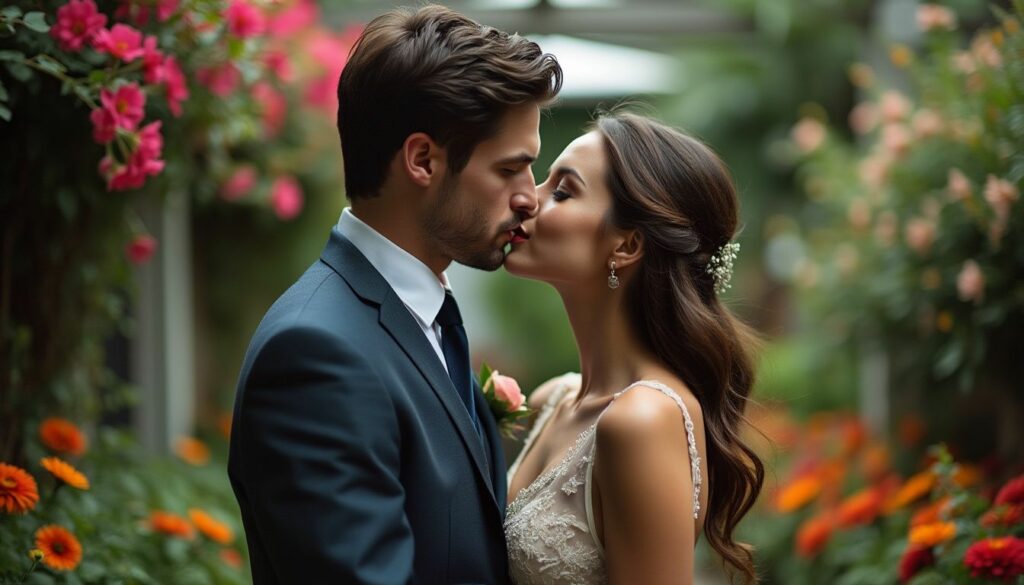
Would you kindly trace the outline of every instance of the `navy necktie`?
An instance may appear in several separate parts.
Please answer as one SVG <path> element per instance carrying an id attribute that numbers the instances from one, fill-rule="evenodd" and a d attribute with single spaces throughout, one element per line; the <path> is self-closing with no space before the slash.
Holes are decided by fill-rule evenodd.
<path id="1" fill-rule="evenodd" d="M 446 291 L 443 304 L 435 320 L 441 328 L 442 338 L 441 348 L 447 365 L 447 370 L 455 388 L 461 397 L 478 433 L 481 431 L 473 397 L 473 382 L 469 356 L 468 341 L 456 301 L 450 291 Z"/>

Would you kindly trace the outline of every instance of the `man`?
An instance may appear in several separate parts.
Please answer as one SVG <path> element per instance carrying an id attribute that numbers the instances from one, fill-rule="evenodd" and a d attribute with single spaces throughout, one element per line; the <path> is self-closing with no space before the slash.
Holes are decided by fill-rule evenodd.
<path id="1" fill-rule="evenodd" d="M 255 585 L 450 583 L 506 583 L 507 563 L 502 523 L 506 501 L 505 465 L 495 423 L 471 373 L 465 332 L 444 272 L 452 260 L 486 270 L 498 269 L 521 221 L 535 214 L 538 206 L 531 166 L 539 152 L 539 111 L 554 99 L 561 85 L 561 70 L 554 58 L 526 39 L 484 27 L 442 6 L 394 10 L 372 21 L 361 36 L 339 81 L 339 124 L 349 202 L 318 261 L 272 306 L 254 335 L 240 373 L 228 471 L 242 512 Z"/>

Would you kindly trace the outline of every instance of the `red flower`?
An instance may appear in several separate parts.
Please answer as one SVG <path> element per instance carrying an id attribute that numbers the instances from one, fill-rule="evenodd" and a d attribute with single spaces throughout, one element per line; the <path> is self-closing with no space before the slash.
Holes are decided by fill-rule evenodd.
<path id="1" fill-rule="evenodd" d="M 1018 576 L 1024 574 L 1024 540 L 1012 536 L 1001 538 L 989 538 L 974 543 L 967 550 L 964 557 L 964 563 L 970 570 L 972 576 L 976 578 L 999 579 L 1008 582 Z"/>
<path id="2" fill-rule="evenodd" d="M 164 78 L 164 56 L 157 46 L 157 39 L 153 36 L 147 36 L 143 43 L 143 70 L 144 78 L 147 84 L 155 85 L 163 82 Z"/>
<path id="3" fill-rule="evenodd" d="M 58 43 L 62 50 L 72 52 L 79 52 L 86 42 L 90 42 L 106 23 L 107 17 L 98 12 L 96 4 L 91 0 L 71 0 L 66 4 L 57 9 L 57 22 L 50 30 L 50 34 Z"/>
<path id="4" fill-rule="evenodd" d="M 226 97 L 236 90 L 241 81 L 241 75 L 238 69 L 230 62 L 226 62 L 221 65 L 208 68 L 201 68 L 196 71 L 196 79 L 218 97 Z"/>
<path id="5" fill-rule="evenodd" d="M 284 96 L 279 92 L 268 82 L 262 81 L 257 83 L 252 87 L 251 94 L 254 100 L 261 106 L 264 130 L 267 139 L 277 135 L 283 127 L 287 113 L 287 102 Z"/>
<path id="6" fill-rule="evenodd" d="M 162 137 L 159 133 L 161 122 L 157 121 L 147 125 L 138 133 L 136 149 L 132 153 L 127 163 L 122 163 L 109 156 L 103 158 L 100 162 L 99 169 L 101 174 L 107 178 L 109 191 L 133 189 L 141 187 L 144 183 L 147 176 L 154 176 L 160 173 L 164 167 L 164 161 L 158 159 L 162 150 Z"/>
<path id="7" fill-rule="evenodd" d="M 826 513 L 810 519 L 804 522 L 799 529 L 796 536 L 796 541 L 797 551 L 799 555 L 807 558 L 815 557 L 824 548 L 831 536 L 833 529 L 833 521 L 830 515 Z"/>
<path id="8" fill-rule="evenodd" d="M 292 5 L 276 13 L 274 17 L 267 24 L 269 34 L 276 38 L 288 38 L 299 32 L 308 28 L 315 24 L 319 17 L 319 10 L 315 2 L 311 0 L 296 0 Z"/>
<path id="9" fill-rule="evenodd" d="M 304 202 L 303 193 L 297 181 L 292 176 L 282 176 L 275 180 L 271 188 L 271 202 L 275 213 L 279 219 L 287 221 L 293 219 L 301 212 Z"/>
<path id="10" fill-rule="evenodd" d="M 174 56 L 167 56 L 163 65 L 164 82 L 166 89 L 166 96 L 169 108 L 174 116 L 180 116 L 182 112 L 181 103 L 189 97 L 189 91 L 187 85 L 185 76 L 177 62 Z"/>
<path id="11" fill-rule="evenodd" d="M 1019 504 L 1024 504 L 1024 474 L 1008 481 L 998 492 L 994 502 L 995 505 L 1010 504 L 1010 505 Z"/>
<path id="12" fill-rule="evenodd" d="M 235 201 L 245 196 L 255 185 L 257 181 L 257 173 L 254 167 L 250 165 L 239 166 L 221 187 L 221 197 L 227 201 Z"/>
<path id="13" fill-rule="evenodd" d="M 995 527 L 999 526 L 1006 527 L 1011 527 L 1020 524 L 1024 524 L 1024 505 L 998 505 L 986 512 L 980 519 L 980 525 L 987 527 Z"/>
<path id="14" fill-rule="evenodd" d="M 114 129 L 119 128 L 127 130 L 135 130 L 144 117 L 145 95 L 137 83 L 125 83 L 112 92 L 106 89 L 101 90 L 100 98 L 103 114 L 97 114 L 98 110 L 94 110 L 91 115 L 94 125 L 94 138 L 101 143 L 108 142 L 113 139 Z M 111 122 L 115 128 L 108 128 Z"/>
<path id="15" fill-rule="evenodd" d="M 143 36 L 141 32 L 131 26 L 123 24 L 116 24 L 109 30 L 103 29 L 98 32 L 93 40 L 93 46 L 99 52 L 108 54 L 125 62 L 130 62 L 143 56 L 144 51 L 142 47 Z"/>
<path id="16" fill-rule="evenodd" d="M 270 50 L 264 56 L 264 64 L 268 70 L 272 72 L 280 81 L 291 81 L 293 78 L 293 71 L 291 63 L 286 52 L 282 50 Z"/>
<path id="17" fill-rule="evenodd" d="M 260 9 L 244 0 L 231 0 L 224 14 L 228 29 L 231 34 L 240 38 L 248 38 L 258 36 L 264 33 L 266 29 L 266 18 Z"/>
<path id="18" fill-rule="evenodd" d="M 838 522 L 840 526 L 849 527 L 870 524 L 878 517 L 881 511 L 883 500 L 883 495 L 880 489 L 873 487 L 869 487 L 851 496 L 841 503 L 838 512 Z"/>
<path id="19" fill-rule="evenodd" d="M 913 546 L 909 546 L 900 561 L 899 568 L 899 579 L 901 583 L 905 583 L 915 576 L 920 571 L 935 564 L 935 558 L 931 548 Z"/>
<path id="20" fill-rule="evenodd" d="M 157 240 L 149 234 L 141 234 L 135 236 L 126 248 L 126 255 L 133 264 L 140 265 L 149 261 L 154 254 L 158 244 Z"/>

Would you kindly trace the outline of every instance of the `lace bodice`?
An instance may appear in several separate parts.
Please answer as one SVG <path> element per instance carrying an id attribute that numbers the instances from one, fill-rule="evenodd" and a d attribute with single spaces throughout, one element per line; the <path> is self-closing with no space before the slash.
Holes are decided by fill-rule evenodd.
<path id="1" fill-rule="evenodd" d="M 607 583 L 602 547 L 595 527 L 591 491 L 593 465 L 596 447 L 595 437 L 600 414 L 596 421 L 581 433 L 559 463 L 546 470 L 529 485 L 522 489 L 508 507 L 504 524 L 508 546 L 510 574 L 515 585 L 589 585 Z M 665 385 L 655 381 L 639 381 L 616 393 L 612 401 L 636 386 L 642 385 L 659 390 L 674 400 L 682 411 L 687 436 L 694 489 L 693 498 L 694 519 L 699 516 L 701 483 L 700 460 L 693 432 L 694 426 L 685 405 L 676 393 Z M 549 420 L 557 405 L 568 392 L 579 387 L 581 377 L 577 374 L 566 374 L 557 383 L 508 473 L 510 485 L 523 459 Z"/>

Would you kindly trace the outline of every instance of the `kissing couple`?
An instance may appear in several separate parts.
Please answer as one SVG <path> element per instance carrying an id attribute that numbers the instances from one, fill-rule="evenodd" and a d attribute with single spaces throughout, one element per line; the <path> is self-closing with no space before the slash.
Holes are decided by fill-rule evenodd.
<path id="1" fill-rule="evenodd" d="M 733 530 L 757 497 L 763 481 L 763 464 L 740 438 L 743 413 L 754 378 L 754 335 L 721 301 L 738 247 L 739 203 L 729 172 L 708 146 L 649 117 L 621 112 L 602 115 L 563 151 L 538 185 L 531 168 L 540 153 L 539 119 L 560 91 L 563 73 L 556 59 L 528 39 L 481 25 L 443 6 L 395 9 L 371 21 L 354 47 L 338 84 L 338 119 L 349 207 L 344 210 L 319 259 L 272 305 L 253 336 L 238 379 L 228 472 L 242 515 L 255 585 L 375 584 L 681 584 L 694 582 L 694 546 L 701 535 L 739 576 L 756 581 L 751 549 L 733 538 Z M 452 263 L 548 282 L 562 296 L 579 351 L 580 373 L 560 375 L 530 392 L 529 405 L 537 413 L 521 453 L 507 470 L 496 422 L 472 371 L 463 319 L 444 271 Z"/>

